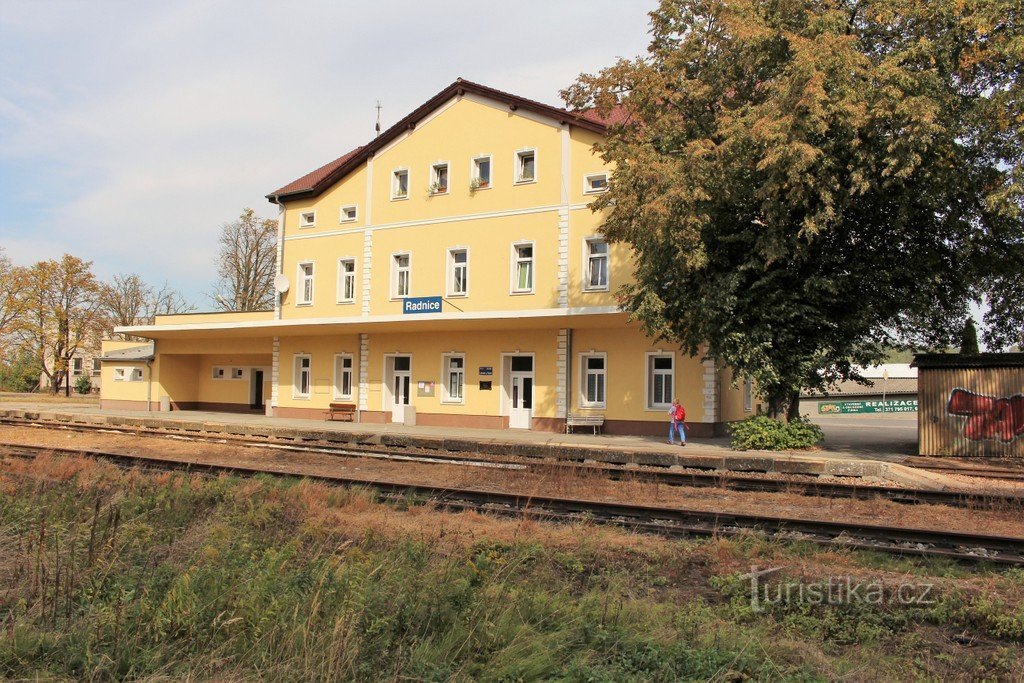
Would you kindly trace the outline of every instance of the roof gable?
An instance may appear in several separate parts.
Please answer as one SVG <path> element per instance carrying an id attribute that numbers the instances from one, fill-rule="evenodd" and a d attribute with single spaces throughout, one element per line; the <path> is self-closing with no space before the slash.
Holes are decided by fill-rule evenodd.
<path id="1" fill-rule="evenodd" d="M 459 78 L 367 144 L 359 147 L 267 195 L 271 203 L 316 196 L 324 192 L 362 164 L 376 152 L 408 130 L 414 129 L 417 124 L 452 98 L 470 93 L 506 104 L 513 111 L 520 109 L 551 118 L 561 123 L 565 123 L 602 134 L 607 132 L 608 127 L 623 122 L 624 118 L 619 111 L 613 111 L 607 116 L 600 116 L 594 111 L 572 112 Z"/>

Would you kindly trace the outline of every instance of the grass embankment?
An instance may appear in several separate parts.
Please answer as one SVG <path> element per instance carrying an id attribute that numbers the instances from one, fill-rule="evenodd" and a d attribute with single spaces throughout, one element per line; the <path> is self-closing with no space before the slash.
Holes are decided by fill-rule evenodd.
<path id="1" fill-rule="evenodd" d="M 1024 668 L 1024 573 L 974 569 L 764 542 L 757 539 L 673 542 L 583 524 L 573 528 L 475 515 L 441 513 L 414 501 L 398 506 L 375 503 L 371 494 L 283 480 L 241 480 L 127 473 L 91 461 L 42 459 L 32 464 L 6 464 L 0 487 L 0 677 L 105 679 L 149 677 L 219 679 L 492 679 L 646 680 L 771 678 L 1014 677 Z M 752 566 L 788 566 L 774 580 L 786 583 L 833 574 L 936 583 L 927 606 L 789 604 L 752 610 L 745 573 Z"/>

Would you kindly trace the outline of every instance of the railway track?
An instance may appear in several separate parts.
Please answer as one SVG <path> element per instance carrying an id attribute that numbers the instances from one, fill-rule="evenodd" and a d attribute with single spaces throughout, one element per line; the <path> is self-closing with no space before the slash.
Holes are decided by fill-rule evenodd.
<path id="1" fill-rule="evenodd" d="M 1020 482 L 1024 483 L 1024 471 L 1001 468 L 966 466 L 920 465 L 915 464 L 914 467 L 928 471 L 944 474 L 952 474 L 982 478 Z"/>
<path id="2" fill-rule="evenodd" d="M 67 456 L 89 457 L 111 462 L 120 467 L 180 471 L 214 476 L 224 474 L 245 476 L 264 475 L 303 478 L 335 486 L 362 487 L 378 491 L 385 499 L 423 498 L 446 510 L 471 510 L 484 513 L 520 516 L 529 515 L 540 519 L 568 522 L 586 520 L 669 537 L 729 536 L 756 532 L 774 540 L 794 541 L 911 556 L 941 557 L 977 562 L 981 561 L 1024 567 L 1024 538 L 821 520 L 617 503 L 597 500 L 540 496 L 466 488 L 453 488 L 330 475 L 319 475 L 284 469 L 267 469 L 236 465 L 194 462 L 168 458 L 112 453 L 91 449 L 54 448 L 45 446 L 0 445 L 0 453 L 8 457 L 33 459 L 44 452 Z"/>
<path id="3" fill-rule="evenodd" d="M 399 451 L 393 448 L 358 445 L 339 446 L 311 440 L 300 441 L 174 430 L 22 420 L 14 418 L 2 418 L 0 424 L 107 434 L 130 434 L 142 437 L 165 438 L 278 450 L 327 454 L 338 457 L 383 459 L 387 460 L 511 469 L 542 473 L 569 470 L 582 475 L 594 475 L 616 480 L 646 481 L 670 486 L 711 487 L 744 492 L 780 492 L 819 497 L 865 499 L 882 499 L 905 504 L 935 504 L 976 509 L 1002 509 L 1024 505 L 1024 491 L 1020 495 L 982 492 L 940 491 L 869 484 L 817 480 L 805 474 L 803 479 L 774 479 L 721 470 L 681 471 L 653 467 L 625 466 L 603 463 L 567 461 L 554 462 L 518 457 L 499 457 L 480 454 L 430 453 Z"/>

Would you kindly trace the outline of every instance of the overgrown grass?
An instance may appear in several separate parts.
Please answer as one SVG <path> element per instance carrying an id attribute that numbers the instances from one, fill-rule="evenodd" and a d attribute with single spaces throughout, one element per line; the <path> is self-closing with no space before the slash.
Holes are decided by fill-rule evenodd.
<path id="1" fill-rule="evenodd" d="M 870 561 L 861 566 L 854 554 L 823 553 L 808 546 L 783 547 L 756 538 L 685 543 L 646 539 L 584 526 L 549 536 L 546 525 L 440 513 L 406 500 L 400 510 L 373 502 L 367 494 L 290 481 L 127 474 L 91 462 L 46 460 L 0 477 L 0 677 L 110 680 L 127 678 L 433 680 L 650 680 L 772 678 L 1011 676 L 1022 670 L 1024 573 L 952 571 L 948 565 L 913 565 L 918 578 L 936 576 L 947 582 L 938 603 L 927 608 L 776 606 L 762 612 L 752 611 L 742 576 L 751 563 L 800 561 L 817 570 L 835 561 L 845 570 L 876 571 Z M 951 634 L 967 629 L 983 640 L 984 647 L 963 648 L 944 636 L 933 643 L 932 632 Z M 908 575 L 907 568 L 895 564 L 884 571 Z"/>

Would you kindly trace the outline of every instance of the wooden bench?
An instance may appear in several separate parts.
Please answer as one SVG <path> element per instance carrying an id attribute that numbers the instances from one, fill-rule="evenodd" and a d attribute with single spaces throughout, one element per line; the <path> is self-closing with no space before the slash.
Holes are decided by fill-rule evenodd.
<path id="1" fill-rule="evenodd" d="M 355 421 L 356 405 L 351 403 L 331 403 L 326 413 L 325 419 L 333 421 L 335 416 L 338 415 L 349 421 Z"/>
<path id="2" fill-rule="evenodd" d="M 603 428 L 604 420 L 604 415 L 588 414 L 573 414 L 569 413 L 567 417 L 566 422 L 566 433 L 569 434 L 574 427 L 592 427 L 595 435 Z"/>

